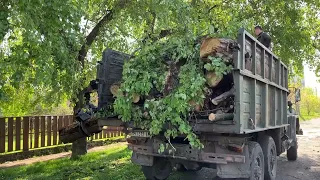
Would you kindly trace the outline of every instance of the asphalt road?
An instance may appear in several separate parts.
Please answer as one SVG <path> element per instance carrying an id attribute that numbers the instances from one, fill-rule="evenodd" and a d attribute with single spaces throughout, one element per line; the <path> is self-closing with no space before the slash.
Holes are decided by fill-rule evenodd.
<path id="1" fill-rule="evenodd" d="M 316 120 L 306 121 L 301 123 L 301 126 L 304 132 L 304 135 L 298 135 L 298 157 L 297 161 L 291 162 L 287 161 L 286 153 L 284 153 L 278 157 L 278 161 L 277 176 L 276 180 L 320 180 L 320 119 L 314 119 Z M 190 172 L 180 173 L 176 172 L 168 179 L 195 180 L 214 180 L 218 179 L 216 176 L 216 171 L 212 169 L 204 168 L 197 172 Z"/>

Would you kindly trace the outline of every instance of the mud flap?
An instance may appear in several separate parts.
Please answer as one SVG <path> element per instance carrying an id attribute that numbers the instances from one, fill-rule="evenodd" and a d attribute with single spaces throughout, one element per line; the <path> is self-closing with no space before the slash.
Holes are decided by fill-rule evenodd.
<path id="1" fill-rule="evenodd" d="M 246 163 L 235 163 L 221 164 L 217 164 L 217 176 L 219 176 L 221 178 L 248 178 L 250 175 L 250 159 L 249 152 L 247 144 L 244 148 L 245 162 Z"/>
<path id="2" fill-rule="evenodd" d="M 145 166 L 152 166 L 153 164 L 154 158 L 153 156 L 145 155 L 134 152 L 132 154 L 131 161 L 135 164 Z"/>

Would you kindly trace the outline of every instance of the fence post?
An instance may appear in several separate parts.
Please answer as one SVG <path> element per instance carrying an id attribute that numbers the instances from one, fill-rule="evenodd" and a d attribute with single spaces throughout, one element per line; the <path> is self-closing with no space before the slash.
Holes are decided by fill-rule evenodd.
<path id="1" fill-rule="evenodd" d="M 0 153 L 6 152 L 5 151 L 5 118 L 0 118 Z"/>
<path id="2" fill-rule="evenodd" d="M 29 149 L 29 117 L 23 117 L 23 151 L 28 151 Z"/>

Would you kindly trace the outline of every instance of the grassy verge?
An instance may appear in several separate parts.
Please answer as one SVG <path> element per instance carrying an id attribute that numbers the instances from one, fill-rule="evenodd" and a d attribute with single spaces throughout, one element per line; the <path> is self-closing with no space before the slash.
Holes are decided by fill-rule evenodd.
<path id="1" fill-rule="evenodd" d="M 302 118 L 300 119 L 305 120 L 309 120 L 313 119 L 320 118 L 320 113 L 314 113 L 316 112 L 310 113 L 308 116 L 308 113 L 302 112 L 301 115 Z"/>
<path id="2" fill-rule="evenodd" d="M 26 166 L 17 167 L 6 169 L 0 169 L 0 179 L 38 180 L 47 179 L 57 180 L 72 179 L 83 179 L 87 180 L 92 179 L 111 179 L 120 180 L 133 179 L 135 180 L 144 179 L 139 167 L 131 163 L 130 159 L 131 155 L 131 151 L 127 149 L 127 145 L 121 145 L 119 146 L 112 146 L 105 151 L 97 152 L 90 153 L 82 157 L 78 160 L 71 160 L 66 158 L 44 162 L 42 162 Z"/>

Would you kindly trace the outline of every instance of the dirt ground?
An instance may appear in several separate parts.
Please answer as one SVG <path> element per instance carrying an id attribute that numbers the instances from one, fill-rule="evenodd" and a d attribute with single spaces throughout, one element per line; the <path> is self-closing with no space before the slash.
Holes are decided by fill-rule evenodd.
<path id="1" fill-rule="evenodd" d="M 320 180 L 320 119 L 314 119 L 316 120 L 306 121 L 301 123 L 301 127 L 304 131 L 304 135 L 298 135 L 298 160 L 293 162 L 289 162 L 286 157 L 286 153 L 283 153 L 278 159 L 277 177 L 276 180 Z M 204 168 L 196 173 L 185 173 L 180 175 L 180 179 L 187 180 L 195 180 L 193 179 L 202 180 L 207 180 L 218 179 L 214 177 L 216 173 L 215 170 Z"/>

